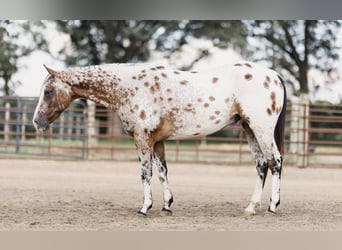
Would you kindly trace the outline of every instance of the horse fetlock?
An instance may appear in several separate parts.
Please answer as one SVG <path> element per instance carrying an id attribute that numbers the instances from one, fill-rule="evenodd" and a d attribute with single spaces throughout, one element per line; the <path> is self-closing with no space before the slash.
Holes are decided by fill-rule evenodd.
<path id="1" fill-rule="evenodd" d="M 170 199 L 168 201 L 168 206 L 170 207 L 174 200 L 173 201 L 173 196 L 171 195 Z"/>
<path id="2" fill-rule="evenodd" d="M 150 204 L 145 204 L 145 202 L 142 208 L 142 209 L 137 213 L 142 214 L 147 216 L 147 212 L 152 208 L 152 202 L 148 203 Z"/>
<path id="3" fill-rule="evenodd" d="M 276 201 L 275 201 L 271 199 L 270 202 L 269 209 L 268 207 L 268 212 L 270 212 L 274 214 L 276 214 L 276 209 L 280 204 L 280 199 Z"/>
<path id="4" fill-rule="evenodd" d="M 168 209 L 164 207 L 163 209 L 162 207 L 161 213 L 162 211 L 161 215 L 166 216 L 171 216 L 173 213 L 171 209 Z"/>

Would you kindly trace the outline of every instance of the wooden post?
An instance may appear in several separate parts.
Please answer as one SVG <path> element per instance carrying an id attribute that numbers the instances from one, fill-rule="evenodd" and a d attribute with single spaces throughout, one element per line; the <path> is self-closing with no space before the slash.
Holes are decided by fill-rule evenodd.
<path id="1" fill-rule="evenodd" d="M 26 141 L 26 131 L 27 115 L 27 107 L 25 104 L 22 109 L 22 116 L 21 133 L 21 141 L 24 142 Z"/>
<path id="2" fill-rule="evenodd" d="M 10 120 L 10 114 L 11 104 L 8 102 L 6 102 L 5 105 L 5 116 L 4 133 L 4 139 L 6 142 L 9 141 L 10 125 L 9 126 Z"/>
<path id="3" fill-rule="evenodd" d="M 78 114 L 76 117 L 76 131 L 75 133 L 78 138 L 81 134 L 81 128 L 80 130 L 81 123 L 81 118 Z"/>
<path id="4" fill-rule="evenodd" d="M 290 135 L 290 139 L 289 152 L 294 155 L 296 156 L 295 162 L 298 162 L 298 156 L 299 140 L 300 140 L 298 135 L 299 125 L 299 112 L 300 104 L 296 103 L 292 102 L 294 103 L 291 103 L 291 113 L 290 126 L 291 130 Z"/>
<path id="5" fill-rule="evenodd" d="M 302 168 L 307 167 L 308 163 L 308 141 L 309 135 L 308 131 L 309 125 L 309 101 L 308 94 L 301 94 L 300 99 L 299 112 L 298 133 L 298 151 L 297 166 Z"/>
<path id="6" fill-rule="evenodd" d="M 68 113 L 68 118 L 67 125 L 68 123 L 67 135 L 70 139 L 72 135 L 73 125 L 73 113 L 71 108 Z"/>
<path id="7" fill-rule="evenodd" d="M 63 115 L 61 115 L 59 122 L 59 137 L 62 138 L 64 137 L 64 130 L 65 116 Z"/>
<path id="8" fill-rule="evenodd" d="M 96 145 L 96 141 L 95 122 L 95 114 L 96 106 L 94 102 L 87 100 L 88 107 L 88 111 L 87 134 L 87 145 L 88 153 L 87 155 L 88 159 L 92 159 L 93 158 L 92 154 L 93 154 L 92 150 Z"/>

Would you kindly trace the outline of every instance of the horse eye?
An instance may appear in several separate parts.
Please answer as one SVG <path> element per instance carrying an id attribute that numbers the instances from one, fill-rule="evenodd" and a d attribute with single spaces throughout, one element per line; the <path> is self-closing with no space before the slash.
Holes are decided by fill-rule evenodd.
<path id="1" fill-rule="evenodd" d="M 44 96 L 47 97 L 51 96 L 52 92 L 52 90 L 45 90 L 44 92 Z"/>

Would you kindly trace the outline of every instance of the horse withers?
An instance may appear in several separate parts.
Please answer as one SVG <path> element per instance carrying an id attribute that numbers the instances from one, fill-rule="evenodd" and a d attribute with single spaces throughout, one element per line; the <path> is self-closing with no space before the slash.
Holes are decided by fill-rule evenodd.
<path id="1" fill-rule="evenodd" d="M 257 180 L 251 200 L 244 212 L 249 215 L 256 214 L 256 208 L 260 205 L 262 192 L 267 174 L 269 168 L 272 175 L 272 191 L 268 211 L 274 213 L 280 202 L 280 185 L 284 136 L 284 128 L 286 108 L 286 93 L 284 83 L 278 73 L 250 62 L 240 62 L 235 64 L 204 71 L 192 72 L 176 70 L 162 65 L 140 64 L 112 64 L 75 68 L 59 71 L 46 67 L 48 74 L 43 84 L 40 97 L 34 115 L 33 122 L 37 130 L 46 131 L 49 127 L 70 104 L 74 100 L 78 98 L 89 99 L 118 113 L 124 128 L 134 138 L 141 166 L 141 177 L 144 193 L 144 201 L 139 213 L 145 216 L 152 205 L 152 193 L 151 188 L 152 166 L 155 165 L 163 190 L 164 204 L 162 210 L 168 214 L 172 213 L 170 208 L 173 201 L 173 197 L 168 181 L 167 175 L 168 171 L 165 156 L 164 141 L 168 139 L 181 139 L 207 135 L 215 132 L 229 125 L 239 123 L 244 128 L 251 151 L 256 162 Z"/>

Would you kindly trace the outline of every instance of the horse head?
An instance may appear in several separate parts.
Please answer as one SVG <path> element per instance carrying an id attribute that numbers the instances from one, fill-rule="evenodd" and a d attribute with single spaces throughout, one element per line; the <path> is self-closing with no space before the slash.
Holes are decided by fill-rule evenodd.
<path id="1" fill-rule="evenodd" d="M 66 80 L 63 74 L 52 69 L 51 69 L 44 65 L 49 74 L 46 78 L 42 86 L 39 101 L 36 107 L 33 119 L 33 123 L 37 130 L 45 132 L 49 127 L 49 125 L 55 121 L 60 115 L 70 104 L 74 98 L 71 86 Z"/>

